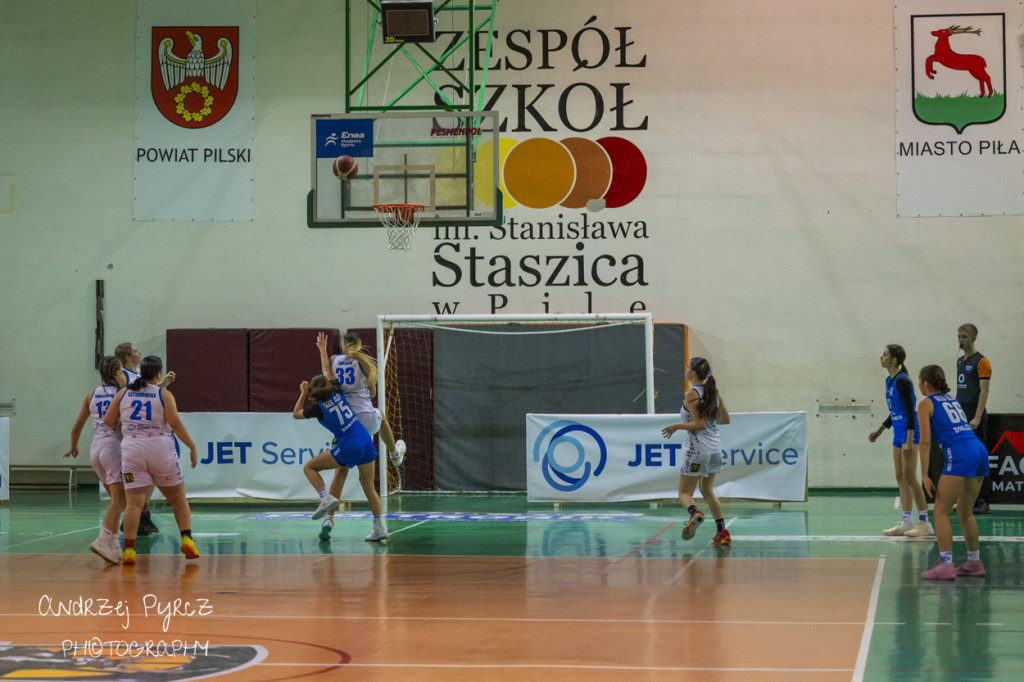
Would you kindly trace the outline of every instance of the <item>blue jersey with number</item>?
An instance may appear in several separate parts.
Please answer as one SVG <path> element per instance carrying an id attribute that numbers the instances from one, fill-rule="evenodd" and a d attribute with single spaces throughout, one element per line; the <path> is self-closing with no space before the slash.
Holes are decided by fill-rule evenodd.
<path id="1" fill-rule="evenodd" d="M 318 404 L 321 414 L 317 416 L 319 422 L 334 435 L 339 445 L 360 447 L 366 444 L 372 445 L 372 439 L 367 431 L 358 420 L 344 395 L 340 393 L 333 393 L 329 399 Z"/>
<path id="2" fill-rule="evenodd" d="M 120 405 L 120 412 L 122 427 L 122 435 L 127 436 L 153 436 L 170 434 L 171 430 L 165 419 L 162 393 L 163 389 L 149 382 L 146 386 L 137 391 L 127 388 L 121 398 Z"/>
<path id="3" fill-rule="evenodd" d="M 887 377 L 885 381 L 886 387 L 885 395 L 893 426 L 901 426 L 908 431 L 916 425 L 913 411 L 916 401 L 912 383 L 908 375 L 904 372 L 900 372 L 894 377 Z M 904 402 L 899 390 L 901 384 L 909 387 L 909 406 Z"/>
<path id="4" fill-rule="evenodd" d="M 976 439 L 976 435 L 971 427 L 963 409 L 958 401 L 948 394 L 933 394 L 928 397 L 933 405 L 933 413 L 930 420 L 932 439 L 939 444 L 940 448 L 944 451 L 952 444 L 965 439 Z"/>

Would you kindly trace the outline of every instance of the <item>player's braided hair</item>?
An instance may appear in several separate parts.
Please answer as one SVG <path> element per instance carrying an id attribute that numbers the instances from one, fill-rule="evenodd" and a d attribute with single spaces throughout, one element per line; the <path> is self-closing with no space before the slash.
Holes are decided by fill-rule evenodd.
<path id="1" fill-rule="evenodd" d="M 926 381 L 935 389 L 941 393 L 949 393 L 950 389 L 945 376 L 944 371 L 940 365 L 930 365 L 923 368 L 920 372 L 919 379 Z"/>
<path id="2" fill-rule="evenodd" d="M 122 366 L 120 361 L 115 356 L 104 356 L 101 360 L 99 366 L 100 377 L 103 385 L 118 387 L 117 375 L 121 372 Z"/>
<path id="3" fill-rule="evenodd" d="M 712 373 L 710 364 L 704 357 L 694 357 L 689 364 L 690 368 L 700 380 L 704 382 L 704 391 L 698 402 L 697 411 L 700 417 L 713 421 L 717 419 L 718 411 L 719 397 L 715 379 Z"/>
<path id="4" fill-rule="evenodd" d="M 341 384 L 335 379 L 328 379 L 323 375 L 317 375 L 311 379 L 306 394 L 316 402 L 322 402 L 330 398 L 333 393 L 344 393 Z"/>

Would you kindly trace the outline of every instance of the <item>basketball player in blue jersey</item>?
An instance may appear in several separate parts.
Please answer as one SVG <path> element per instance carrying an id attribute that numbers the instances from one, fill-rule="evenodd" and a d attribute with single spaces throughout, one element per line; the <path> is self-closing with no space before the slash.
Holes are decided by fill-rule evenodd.
<path id="1" fill-rule="evenodd" d="M 138 379 L 117 393 L 104 418 L 104 423 L 112 428 L 120 417 L 122 436 L 122 472 L 126 493 L 126 506 L 124 522 L 125 549 L 122 555 L 122 563 L 129 566 L 136 563 L 135 543 L 140 518 L 148 487 L 155 485 L 170 503 L 181 534 L 180 551 L 189 559 L 199 558 L 199 554 L 191 536 L 191 518 L 179 459 L 176 454 L 172 433 L 190 450 L 191 467 L 195 468 L 198 462 L 195 445 L 179 416 L 174 395 L 158 385 L 163 378 L 163 362 L 158 356 L 147 356 L 142 360 Z"/>
<path id="2" fill-rule="evenodd" d="M 380 438 L 388 452 L 389 459 L 396 468 L 403 464 L 407 445 L 401 440 L 396 441 L 390 423 L 372 403 L 372 399 L 376 394 L 378 374 L 375 361 L 362 350 L 362 341 L 357 333 L 349 332 L 342 338 L 342 354 L 329 357 L 327 349 L 328 338 L 326 333 L 318 333 L 317 342 L 323 376 L 336 378 L 355 416 L 371 436 L 379 432 Z M 330 488 L 330 494 L 338 498 L 341 494 L 343 481 L 342 469 L 337 469 Z M 333 510 L 324 521 L 319 536 L 322 541 L 328 541 L 333 528 Z"/>
<path id="3" fill-rule="evenodd" d="M 693 539 L 697 529 L 704 519 L 704 514 L 697 508 L 693 495 L 699 483 L 701 492 L 713 515 L 716 523 L 716 534 L 712 540 L 713 544 L 721 546 L 731 545 L 731 536 L 725 525 L 721 504 L 714 490 L 714 477 L 724 466 L 717 424 L 729 424 L 730 416 L 719 395 L 709 362 L 705 358 L 695 357 L 688 364 L 684 373 L 685 379 L 693 386 L 685 393 L 681 416 L 684 422 L 671 425 L 662 430 L 662 435 L 668 439 L 678 430 L 688 431 L 686 452 L 680 472 L 679 489 L 679 500 L 691 515 L 682 530 L 682 540 Z"/>
<path id="4" fill-rule="evenodd" d="M 973 509 L 984 479 L 989 474 L 989 462 L 986 448 L 977 437 L 968 417 L 957 400 L 948 394 L 950 389 L 941 366 L 931 365 L 922 369 L 919 376 L 919 387 L 924 398 L 919 403 L 917 412 L 920 429 L 920 464 L 925 488 L 935 495 L 934 516 L 940 561 L 921 575 L 928 580 L 948 580 L 960 576 L 982 576 L 986 573 L 980 557 L 979 532 Z M 952 555 L 953 537 L 949 515 L 955 503 L 967 550 L 967 560 L 954 568 Z M 937 442 L 946 459 L 937 486 L 927 477 L 931 439 Z"/>
<path id="5" fill-rule="evenodd" d="M 902 515 L 896 526 L 882 531 L 885 536 L 921 537 L 934 535 L 934 530 L 928 519 L 927 500 L 923 489 L 916 479 L 917 464 L 916 449 L 920 434 L 916 424 L 916 401 L 912 381 L 907 372 L 905 364 L 906 352 L 902 345 L 891 344 L 884 349 L 879 363 L 888 373 L 885 395 L 890 414 L 883 424 L 869 435 L 869 441 L 874 443 L 884 430 L 891 426 L 894 431 L 892 445 L 895 476 L 899 491 Z M 912 526 L 914 504 L 918 510 L 917 522 Z"/>
<path id="6" fill-rule="evenodd" d="M 328 469 L 339 469 L 340 491 L 350 468 L 357 468 L 361 486 L 373 512 L 373 530 L 364 540 L 377 541 L 386 539 L 388 534 L 383 518 L 381 500 L 374 486 L 375 462 L 378 456 L 369 433 L 357 419 L 344 395 L 342 388 L 336 380 L 328 380 L 324 375 L 318 375 L 310 381 L 300 383 L 300 395 L 293 409 L 293 418 L 298 419 L 315 418 L 335 436 L 330 450 L 324 450 L 303 465 L 303 472 L 320 497 L 320 502 L 312 517 L 315 521 L 339 506 L 339 499 L 328 491 L 319 472 Z M 307 397 L 311 398 L 316 404 L 305 408 Z"/>
<path id="7" fill-rule="evenodd" d="M 90 544 L 90 550 L 112 565 L 121 562 L 121 549 L 118 538 L 118 525 L 125 506 L 125 495 L 121 469 L 121 436 L 116 423 L 113 428 L 106 425 L 103 420 L 119 389 L 124 386 L 121 363 L 114 356 L 106 356 L 101 359 L 99 368 L 102 384 L 86 396 L 71 433 L 71 448 L 63 457 L 78 457 L 78 442 L 86 421 L 91 418 L 94 432 L 90 448 L 90 463 L 109 496 L 110 500 L 104 515 L 99 537 Z"/>

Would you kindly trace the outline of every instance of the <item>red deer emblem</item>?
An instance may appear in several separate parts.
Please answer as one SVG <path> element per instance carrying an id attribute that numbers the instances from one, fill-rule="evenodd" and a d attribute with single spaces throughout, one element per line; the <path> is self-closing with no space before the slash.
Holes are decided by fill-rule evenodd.
<path id="1" fill-rule="evenodd" d="M 964 70 L 979 81 L 980 89 L 979 97 L 985 96 L 985 87 L 988 86 L 988 96 L 992 96 L 993 92 L 990 78 L 985 69 L 986 65 L 985 59 L 978 55 L 966 55 L 955 52 L 950 45 L 949 40 L 952 35 L 971 33 L 981 36 L 981 29 L 963 28 L 956 25 L 946 28 L 930 32 L 937 38 L 934 53 L 927 58 L 925 66 L 926 74 L 929 79 L 933 79 L 935 72 L 934 66 L 935 62 L 954 70 Z"/>

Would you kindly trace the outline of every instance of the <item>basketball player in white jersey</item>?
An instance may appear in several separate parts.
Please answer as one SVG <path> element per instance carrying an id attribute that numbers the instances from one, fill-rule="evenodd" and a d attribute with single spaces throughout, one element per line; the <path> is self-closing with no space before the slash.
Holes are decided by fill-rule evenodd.
<path id="1" fill-rule="evenodd" d="M 99 367 L 102 384 L 86 396 L 71 433 L 71 448 L 63 457 L 78 457 L 78 442 L 86 421 L 91 418 L 94 432 L 90 448 L 90 463 L 109 496 L 110 500 L 104 515 L 99 537 L 90 544 L 90 550 L 111 564 L 119 564 L 121 559 L 121 550 L 118 538 L 118 525 L 125 506 L 125 495 L 121 469 L 121 435 L 117 427 L 108 427 L 103 420 L 118 390 L 124 386 L 124 377 L 121 364 L 114 356 L 106 356 L 101 359 Z"/>
<path id="2" fill-rule="evenodd" d="M 317 341 L 323 375 L 337 380 L 343 388 L 343 393 L 357 419 L 371 436 L 378 433 L 387 450 L 390 461 L 396 468 L 403 464 L 407 447 L 403 440 L 395 440 L 391 426 L 378 409 L 373 406 L 372 399 L 376 394 L 377 372 L 376 362 L 363 351 L 360 336 L 354 332 L 346 333 L 342 340 L 342 354 L 329 357 L 327 349 L 328 338 L 326 333 L 320 332 Z M 344 479 L 337 469 L 330 488 L 330 494 L 337 498 L 341 496 Z M 319 538 L 325 541 L 330 539 L 334 514 L 333 510 L 323 522 Z"/>
<path id="3" fill-rule="evenodd" d="M 191 467 L 195 468 L 198 462 L 195 445 L 179 416 L 174 395 L 158 385 L 163 378 L 163 362 L 158 356 L 146 356 L 141 363 L 138 379 L 117 393 L 104 419 L 105 424 L 112 428 L 120 417 L 122 435 L 122 471 L 126 494 L 126 506 L 124 524 L 125 548 L 121 558 L 124 565 L 136 564 L 135 544 L 139 521 L 148 487 L 154 485 L 159 488 L 172 507 L 182 537 L 180 548 L 186 559 L 197 559 L 199 555 L 191 536 L 191 518 L 179 459 L 176 455 L 172 433 L 190 450 Z"/>
<path id="4" fill-rule="evenodd" d="M 115 349 L 114 354 L 117 359 L 121 361 L 124 378 L 123 386 L 129 385 L 139 377 L 138 372 L 142 356 L 140 351 L 130 342 L 125 342 L 118 345 Z M 146 502 L 143 508 L 138 530 L 138 534 L 144 536 L 159 532 L 159 529 L 152 520 L 149 508 L 149 502 L 154 490 L 154 486 L 150 486 L 146 495 Z M 168 371 L 160 383 L 160 387 L 167 387 L 175 380 L 175 372 Z"/>

